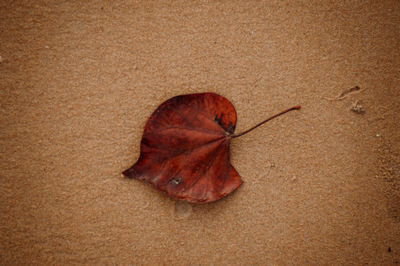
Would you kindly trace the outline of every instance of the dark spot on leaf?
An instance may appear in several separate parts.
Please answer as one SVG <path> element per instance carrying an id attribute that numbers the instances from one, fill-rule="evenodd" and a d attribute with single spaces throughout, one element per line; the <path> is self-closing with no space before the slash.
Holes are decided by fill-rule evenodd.
<path id="1" fill-rule="evenodd" d="M 220 116 L 219 118 L 217 114 L 214 119 L 221 127 L 223 127 L 222 123 L 222 119 L 224 115 L 223 112 Z"/>
<path id="2" fill-rule="evenodd" d="M 230 122 L 228 126 L 227 132 L 231 134 L 233 134 L 235 127 L 231 122 Z"/>
<path id="3" fill-rule="evenodd" d="M 182 178 L 180 177 L 175 177 L 173 178 L 168 182 L 174 185 L 178 185 L 178 184 L 182 183 Z"/>

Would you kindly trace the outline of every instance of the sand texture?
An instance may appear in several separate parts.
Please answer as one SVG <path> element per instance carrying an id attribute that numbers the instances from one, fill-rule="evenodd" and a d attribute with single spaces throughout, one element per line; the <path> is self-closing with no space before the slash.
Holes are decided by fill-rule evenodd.
<path id="1" fill-rule="evenodd" d="M 342 265 L 394 265 L 400 263 L 400 1 L 61 1 L 6 1 L 0 1 L 0 115 L 1 125 L 0 152 L 0 265 Z M 139 156 L 139 145 L 146 120 L 158 105 L 173 96 L 197 92 L 215 92 L 231 100 L 238 114 L 237 132 L 243 131 L 271 115 L 297 104 L 302 106 L 301 111 L 291 112 L 242 137 L 232 140 L 231 161 L 245 183 L 230 196 L 211 204 L 193 205 L 177 202 L 142 182 L 121 177 L 121 172 L 133 164 Z"/>

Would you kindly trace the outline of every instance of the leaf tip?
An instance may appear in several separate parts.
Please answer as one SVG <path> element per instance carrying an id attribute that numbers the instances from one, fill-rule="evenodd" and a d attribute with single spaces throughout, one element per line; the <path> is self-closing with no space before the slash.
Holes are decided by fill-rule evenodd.
<path id="1" fill-rule="evenodd" d="M 124 177 L 129 178 L 133 178 L 135 176 L 135 172 L 133 168 L 130 168 L 126 170 L 121 173 L 121 176 Z"/>

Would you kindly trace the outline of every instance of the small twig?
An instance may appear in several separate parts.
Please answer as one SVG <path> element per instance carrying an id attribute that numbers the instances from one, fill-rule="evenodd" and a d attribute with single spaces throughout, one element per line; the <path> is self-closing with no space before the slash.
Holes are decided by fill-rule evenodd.
<path id="1" fill-rule="evenodd" d="M 361 90 L 360 89 L 360 87 L 358 86 L 354 86 L 356 87 L 353 87 L 343 91 L 337 98 L 339 99 L 343 99 L 346 95 L 353 92 Z"/>
<path id="2" fill-rule="evenodd" d="M 354 92 L 360 92 L 365 90 L 366 89 L 362 89 L 358 86 L 356 86 L 345 90 L 337 96 L 333 98 L 324 97 L 322 98 L 331 101 L 337 100 L 341 100 L 345 98 L 350 94 Z"/>

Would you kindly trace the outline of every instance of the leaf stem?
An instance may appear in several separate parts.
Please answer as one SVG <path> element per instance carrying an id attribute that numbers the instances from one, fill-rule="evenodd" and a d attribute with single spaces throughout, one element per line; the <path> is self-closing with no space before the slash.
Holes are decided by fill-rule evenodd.
<path id="1" fill-rule="evenodd" d="M 230 137 L 233 138 L 239 137 L 248 133 L 256 128 L 273 119 L 288 112 L 295 110 L 300 110 L 301 108 L 301 106 L 299 105 L 292 107 L 279 113 L 272 116 L 256 125 L 249 129 L 243 132 L 236 134 L 231 135 Z"/>

